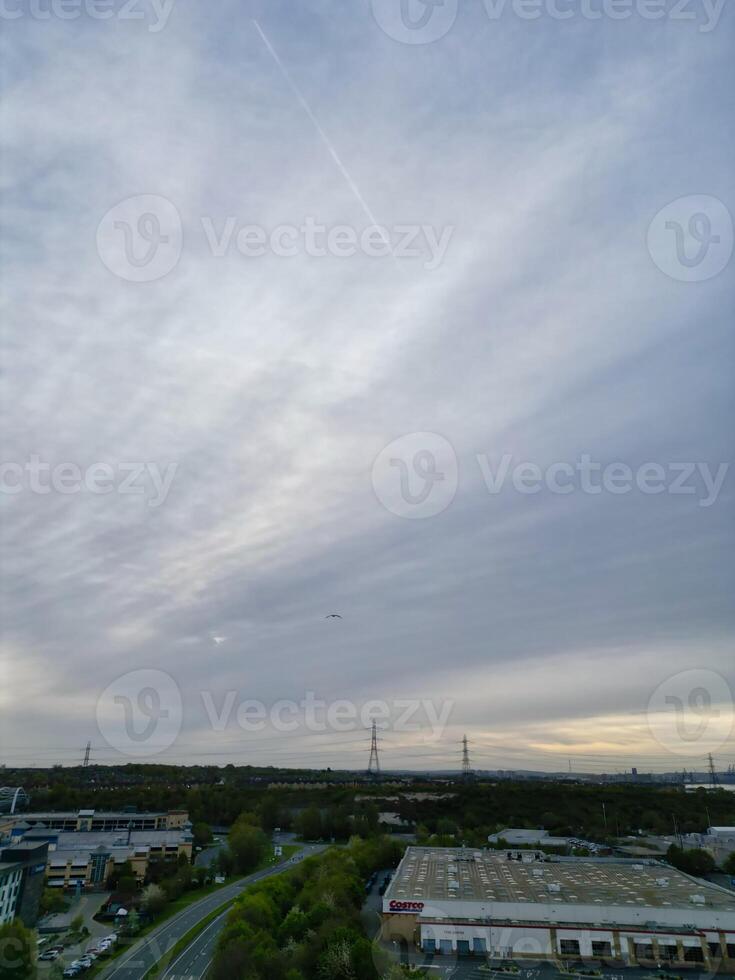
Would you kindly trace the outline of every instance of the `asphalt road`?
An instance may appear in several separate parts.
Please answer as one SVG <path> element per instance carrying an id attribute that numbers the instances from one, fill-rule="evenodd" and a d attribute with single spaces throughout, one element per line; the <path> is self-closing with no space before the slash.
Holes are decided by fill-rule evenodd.
<path id="1" fill-rule="evenodd" d="M 210 913 L 226 902 L 231 903 L 251 884 L 287 870 L 295 863 L 293 858 L 274 867 L 254 874 L 223 888 L 192 905 L 164 923 L 120 956 L 101 976 L 101 980 L 141 980 L 152 965 L 160 960 L 185 934 Z M 205 928 L 203 932 L 166 971 L 162 976 L 169 980 L 175 977 L 201 977 L 211 961 L 217 939 L 226 919 L 227 910 Z M 295 859 L 300 860 L 325 849 L 325 845 L 306 845 Z"/>

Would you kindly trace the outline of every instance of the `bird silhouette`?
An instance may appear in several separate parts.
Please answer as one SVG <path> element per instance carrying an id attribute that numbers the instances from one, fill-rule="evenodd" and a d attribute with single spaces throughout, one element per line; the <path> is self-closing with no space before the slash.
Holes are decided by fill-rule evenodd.
<path id="1" fill-rule="evenodd" d="M 324 618 L 337 618 L 342 619 L 343 617 L 339 614 L 329 614 Z"/>

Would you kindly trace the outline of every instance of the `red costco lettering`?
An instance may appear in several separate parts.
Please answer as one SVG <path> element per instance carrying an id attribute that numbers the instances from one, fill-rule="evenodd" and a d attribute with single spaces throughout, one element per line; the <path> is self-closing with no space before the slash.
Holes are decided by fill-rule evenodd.
<path id="1" fill-rule="evenodd" d="M 389 905 L 390 911 L 396 912 L 419 911 L 423 910 L 424 906 L 424 902 L 416 902 L 392 900 Z"/>

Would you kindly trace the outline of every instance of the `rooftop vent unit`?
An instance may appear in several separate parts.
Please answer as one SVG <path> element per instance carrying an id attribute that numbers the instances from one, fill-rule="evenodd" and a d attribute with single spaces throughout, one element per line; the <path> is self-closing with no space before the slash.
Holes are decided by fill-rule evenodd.
<path id="1" fill-rule="evenodd" d="M 690 894 L 690 903 L 697 905 L 705 905 L 706 900 L 704 895 L 700 894 Z"/>
<path id="2" fill-rule="evenodd" d="M 670 879 L 666 877 L 661 877 L 656 879 L 657 886 L 664 888 L 668 887 L 670 883 Z"/>
<path id="3" fill-rule="evenodd" d="M 547 887 L 548 891 L 552 893 L 561 893 L 561 884 L 553 882 L 548 882 Z"/>

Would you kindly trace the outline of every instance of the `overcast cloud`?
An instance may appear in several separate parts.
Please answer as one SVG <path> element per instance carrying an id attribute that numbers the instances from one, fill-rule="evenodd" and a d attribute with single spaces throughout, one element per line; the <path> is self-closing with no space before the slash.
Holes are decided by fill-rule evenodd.
<path id="1" fill-rule="evenodd" d="M 309 691 L 326 700 L 450 699 L 451 719 L 442 733 L 383 731 L 383 766 L 456 767 L 462 733 L 470 735 L 476 766 L 548 768 L 701 768 L 711 748 L 722 765 L 735 760 L 729 728 L 685 751 L 650 734 L 654 692 L 672 676 L 695 669 L 721 720 L 733 717 L 733 472 L 709 495 L 705 478 L 733 457 L 733 297 L 727 226 L 714 211 L 714 266 L 679 265 L 648 236 L 651 223 L 665 205 L 697 194 L 735 210 L 732 188 L 732 8 L 706 31 L 705 7 L 690 4 L 699 20 L 585 18 L 524 20 L 510 8 L 493 20 L 480 3 L 460 2 L 454 26 L 431 44 L 404 44 L 379 26 L 400 4 L 323 2 L 138 5 L 144 19 L 111 18 L 39 19 L 28 4 L 6 2 L 3 24 L 2 289 L 3 293 L 2 462 L 7 464 L 1 514 L 0 762 L 75 762 L 89 738 L 100 761 L 128 760 L 99 728 L 98 698 L 120 675 L 149 667 L 172 676 L 182 694 L 181 733 L 153 760 L 363 766 L 370 746 L 360 721 L 351 734 L 213 729 L 202 697 L 300 701 Z M 485 484 L 505 454 L 540 467 L 590 460 L 631 467 L 631 492 L 520 491 L 509 478 L 495 494 Z M 140 257 L 159 232 L 176 260 L 162 277 L 139 283 L 124 251 L 125 222 Z M 102 222 L 112 207 L 141 194 L 166 199 L 181 220 L 180 257 L 175 224 L 134 224 L 135 204 Z M 355 230 L 355 254 L 315 254 L 302 229 L 307 222 Z M 26 464 L 78 466 L 81 486 L 38 493 Z M 359 236 L 374 223 L 383 226 L 394 255 L 366 254 Z M 264 230 L 264 255 L 237 249 L 237 231 L 250 224 Z M 664 467 L 664 491 L 644 493 L 634 482 L 641 466 Z M 373 467 L 387 444 L 413 433 L 435 434 L 400 453 Z M 398 255 L 398 226 L 418 226 L 419 256 Z M 681 492 L 672 492 L 670 465 L 700 463 Z M 432 494 L 437 514 L 411 513 L 424 490 Z M 281 255 L 269 236 L 280 225 L 292 254 Z M 398 495 L 401 475 L 413 481 L 407 500 Z M 672 213 L 686 233 L 687 203 Z"/>

